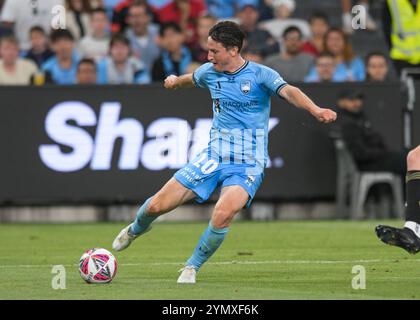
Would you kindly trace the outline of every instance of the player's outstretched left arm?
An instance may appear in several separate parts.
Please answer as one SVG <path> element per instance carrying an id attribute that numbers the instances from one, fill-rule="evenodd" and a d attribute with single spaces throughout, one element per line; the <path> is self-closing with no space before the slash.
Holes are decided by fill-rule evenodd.
<path id="1" fill-rule="evenodd" d="M 323 123 L 329 123 L 335 121 L 337 117 L 337 113 L 332 110 L 327 108 L 322 108 L 318 106 L 304 93 L 298 88 L 291 85 L 286 85 L 280 90 L 279 94 L 284 98 L 290 103 L 296 106 L 296 107 L 304 109 L 311 113 L 317 120 Z"/>
<path id="2" fill-rule="evenodd" d="M 164 87 L 167 89 L 172 89 L 185 88 L 192 87 L 194 86 L 193 75 L 192 73 L 188 73 L 190 74 L 185 74 L 181 76 L 169 75 L 164 81 Z"/>

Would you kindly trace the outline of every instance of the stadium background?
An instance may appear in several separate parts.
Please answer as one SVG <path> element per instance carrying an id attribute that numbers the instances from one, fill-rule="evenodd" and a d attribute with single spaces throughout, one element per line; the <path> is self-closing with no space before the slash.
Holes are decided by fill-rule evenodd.
<path id="1" fill-rule="evenodd" d="M 127 84 L 108 86 L 106 91 L 103 86 L 62 85 L 28 86 L 0 86 L 2 99 L 1 136 L 2 156 L 0 160 L 1 179 L 0 188 L 0 221 L 79 221 L 128 220 L 133 216 L 136 206 L 156 191 L 186 160 L 189 147 L 163 149 L 147 157 L 147 150 L 153 150 L 153 140 L 168 145 L 185 140 L 185 133 L 203 125 L 197 135 L 202 137 L 211 116 L 208 92 L 197 90 L 166 92 L 159 83 L 138 86 Z M 256 197 L 254 206 L 242 213 L 242 217 L 266 219 L 283 218 L 334 218 L 338 216 L 335 205 L 337 167 L 333 142 L 330 136 L 334 126 L 322 126 L 305 114 L 279 99 L 273 99 L 272 112 L 273 128 L 270 132 L 269 146 L 271 163 L 264 182 Z M 337 97 L 345 87 L 366 94 L 365 109 L 374 129 L 382 133 L 390 150 L 399 150 L 405 145 L 403 116 L 407 105 L 407 83 L 399 80 L 393 65 L 389 63 L 389 80 L 380 83 L 354 82 L 339 82 L 326 84 L 296 83 L 320 105 L 336 108 Z M 370 1 L 369 14 L 377 23 L 376 30 L 356 30 L 350 37 L 355 53 L 362 58 L 372 51 L 388 52 L 381 22 L 384 1 Z M 100 111 L 108 103 L 114 103 L 119 111 L 114 122 L 115 127 L 126 118 L 136 121 L 134 133 L 141 133 L 142 137 L 134 140 L 112 128 L 107 128 L 106 115 L 101 116 L 103 134 L 112 134 L 106 154 L 96 155 L 96 160 L 109 163 L 105 167 L 94 168 L 94 150 L 98 145 Z M 328 18 L 331 27 L 343 26 L 341 1 L 318 1 L 296 1 L 292 17 L 308 21 L 314 12 L 323 12 Z M 59 143 L 47 133 L 47 116 L 66 102 L 69 119 L 58 128 L 56 138 L 63 134 L 64 143 Z M 187 206 L 163 219 L 207 219 L 211 211 L 211 205 Z M 59 156 L 49 161 L 53 163 L 82 161 L 81 165 L 68 163 L 68 169 L 51 168 L 42 157 L 41 149 L 58 147 Z M 412 146 L 420 142 L 418 100 L 412 116 Z M 137 165 L 122 169 L 119 164 L 125 154 L 138 153 Z M 81 104 L 92 112 L 93 122 L 83 124 L 84 113 L 72 112 L 76 104 Z M 115 14 L 124 1 L 104 2 L 109 14 L 115 28 Z M 236 7 L 240 12 L 242 5 L 259 4 L 261 15 L 271 9 L 265 2 L 239 1 Z M 82 149 L 87 140 L 80 136 L 80 130 L 87 133 L 88 149 Z M 170 2 L 150 1 L 150 5 L 162 5 Z M 169 119 L 174 130 L 165 128 L 165 122 Z M 79 161 L 76 150 L 86 155 Z M 414 87 L 417 93 L 420 87 L 418 83 Z M 155 161 L 163 163 L 154 167 Z M 94 6 L 101 2 L 91 1 Z M 60 126 L 58 122 L 49 126 Z M 70 132 L 65 132 L 66 125 Z M 154 129 L 148 126 L 154 124 Z"/>

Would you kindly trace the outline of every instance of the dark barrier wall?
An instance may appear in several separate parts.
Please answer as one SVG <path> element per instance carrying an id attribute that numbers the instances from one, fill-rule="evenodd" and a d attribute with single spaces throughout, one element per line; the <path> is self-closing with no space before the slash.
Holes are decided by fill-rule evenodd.
<path id="1" fill-rule="evenodd" d="M 0 203 L 7 204 L 99 203 L 134 202 L 142 201 L 155 192 L 186 162 L 188 152 L 193 153 L 205 145 L 212 116 L 210 96 L 206 90 L 194 89 L 171 91 L 163 89 L 159 86 L 131 87 L 52 87 L 32 88 L 0 87 L 1 111 Z M 257 199 L 273 199 L 278 200 L 326 198 L 334 198 L 336 169 L 333 144 L 329 136 L 330 125 L 319 124 L 311 116 L 280 99 L 273 99 L 269 148 L 271 167 L 266 170 L 265 179 L 257 195 Z M 371 119 L 374 128 L 383 133 L 390 148 L 397 150 L 402 147 L 402 125 L 400 84 L 369 85 L 345 84 L 346 88 L 351 87 L 366 93 L 366 112 Z M 336 98 L 343 85 L 302 85 L 301 88 L 321 106 L 335 107 Z M 192 138 L 191 146 L 186 138 L 189 134 Z"/>

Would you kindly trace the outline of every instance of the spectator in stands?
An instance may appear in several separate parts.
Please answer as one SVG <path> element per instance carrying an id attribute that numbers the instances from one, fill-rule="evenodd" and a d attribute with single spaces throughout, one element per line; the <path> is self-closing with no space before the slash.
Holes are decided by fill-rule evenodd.
<path id="1" fill-rule="evenodd" d="M 124 0 L 126 1 L 121 1 L 114 7 L 112 15 L 112 22 L 111 29 L 112 33 L 123 33 L 127 27 L 128 25 L 127 21 L 129 8 L 133 3 L 138 1 L 132 0 Z M 141 1 L 145 3 L 148 1 Z"/>
<path id="2" fill-rule="evenodd" d="M 392 80 L 389 74 L 389 70 L 388 59 L 386 55 L 381 52 L 370 52 L 365 59 L 366 63 L 366 81 L 373 82 L 383 82 L 388 80 Z"/>
<path id="3" fill-rule="evenodd" d="M 197 63 L 202 64 L 208 61 L 207 57 L 208 53 L 207 41 L 208 39 L 209 31 L 213 25 L 217 22 L 216 18 L 210 15 L 206 14 L 199 17 L 197 21 L 197 41 L 194 42 L 191 47 L 191 52 L 193 61 Z"/>
<path id="4" fill-rule="evenodd" d="M 110 24 L 105 9 L 101 8 L 93 9 L 90 15 L 91 34 L 84 36 L 81 40 L 78 48 L 80 53 L 82 57 L 91 58 L 98 62 L 98 61 L 107 56 L 109 45 L 110 38 L 109 33 L 109 28 Z"/>
<path id="5" fill-rule="evenodd" d="M 259 3 L 259 10 L 260 16 L 259 20 L 260 22 L 269 20 L 274 19 L 274 15 L 272 5 L 272 0 L 260 0 Z"/>
<path id="6" fill-rule="evenodd" d="M 110 45 L 109 56 L 100 61 L 98 65 L 98 83 L 103 84 L 146 84 L 150 83 L 150 75 L 144 63 L 131 55 L 130 42 L 123 34 L 116 34 L 111 38 Z"/>
<path id="7" fill-rule="evenodd" d="M 336 64 L 335 59 L 333 55 L 327 52 L 320 54 L 316 59 L 315 68 L 316 72 L 312 73 L 305 77 L 304 81 L 307 82 L 324 82 L 322 83 L 328 82 L 345 81 L 345 79 L 338 79 L 334 78 L 336 68 Z"/>
<path id="8" fill-rule="evenodd" d="M 400 77 L 403 68 L 420 68 L 420 10 L 420 1 L 416 0 L 403 0 L 399 1 L 386 1 L 384 5 L 383 20 L 383 27 L 386 41 L 390 50 L 390 56 L 394 65 L 395 69 Z"/>
<path id="9" fill-rule="evenodd" d="M 248 47 L 246 48 L 241 50 L 241 54 L 244 59 L 248 61 L 252 61 L 260 64 L 264 64 L 264 60 L 263 56 L 259 50 Z"/>
<path id="10" fill-rule="evenodd" d="M 25 52 L 29 50 L 31 46 L 29 35 L 30 29 L 34 26 L 41 26 L 45 31 L 50 30 L 51 26 L 51 11 L 54 6 L 64 4 L 64 0 L 42 0 L 31 1 L 31 5 L 28 5 L 29 1 L 27 0 L 6 0 L 2 10 L 0 19 L 3 27 L 11 29 L 18 40 L 20 49 Z"/>
<path id="11" fill-rule="evenodd" d="M 407 152 L 403 149 L 399 151 L 393 151 L 388 148 L 382 134 L 375 130 L 364 111 L 364 94 L 350 89 L 346 89 L 341 92 L 339 96 L 338 103 L 337 120 L 336 125 L 338 126 L 340 134 L 355 163 L 360 171 L 381 172 L 391 172 L 400 176 L 402 185 L 406 172 L 406 160 Z M 368 198 L 381 205 L 376 212 L 387 210 L 380 215 L 387 216 L 391 213 L 390 207 L 391 191 L 386 184 L 377 184 L 370 190 Z M 382 205 L 385 204 L 385 209 Z"/>
<path id="12" fill-rule="evenodd" d="M 325 36 L 325 46 L 326 52 L 328 52 L 334 56 L 337 64 L 336 71 L 333 78 L 337 81 L 364 81 L 366 76 L 364 63 L 362 59 L 354 54 L 352 46 L 346 34 L 341 29 L 335 28 L 331 28 Z M 314 67 L 309 75 L 311 78 L 316 71 Z"/>
<path id="13" fill-rule="evenodd" d="M 342 13 L 343 31 L 347 34 L 352 34 L 354 31 L 352 27 L 352 11 L 351 13 L 352 5 L 352 0 L 341 0 L 342 6 Z M 369 0 L 359 0 L 356 4 L 363 6 L 366 13 L 366 29 L 370 31 L 374 31 L 378 28 L 377 27 L 376 23 L 369 13 Z"/>
<path id="14" fill-rule="evenodd" d="M 302 33 L 300 29 L 294 26 L 290 26 L 284 31 L 283 38 L 284 48 L 281 53 L 269 56 L 264 62 L 266 65 L 279 72 L 284 79 L 289 82 L 302 82 L 313 64 L 314 58 L 310 55 L 301 52 L 302 44 Z"/>
<path id="15" fill-rule="evenodd" d="M 152 15 L 147 5 L 143 3 L 138 3 L 129 7 L 128 22 L 130 27 L 126 29 L 126 37 L 129 39 L 133 55 L 137 58 L 142 60 L 149 72 L 151 72 L 152 66 L 154 62 L 160 55 L 160 49 L 156 42 L 159 35 L 159 26 L 151 23 Z"/>
<path id="16" fill-rule="evenodd" d="M 0 85 L 29 85 L 32 77 L 38 70 L 37 66 L 32 61 L 25 59 L 19 58 L 19 44 L 17 40 L 13 35 L 3 37 L 0 41 L 0 56 L 2 57 L 0 61 Z"/>
<path id="17" fill-rule="evenodd" d="M 89 0 L 66 0 L 66 28 L 73 34 L 76 43 L 82 38 L 91 33 L 90 30 L 90 13 L 92 9 L 90 5 Z"/>
<path id="18" fill-rule="evenodd" d="M 30 38 L 31 46 L 30 50 L 26 54 L 25 58 L 31 60 L 40 68 L 44 62 L 45 62 L 55 54 L 49 47 L 48 42 L 48 38 L 43 28 L 39 26 L 35 26 L 30 29 Z"/>
<path id="19" fill-rule="evenodd" d="M 155 7 L 151 5 L 151 8 L 155 15 L 157 21 L 160 25 L 171 22 L 178 24 L 185 36 L 185 42 L 190 43 L 196 41 L 196 34 L 195 29 L 197 22 L 198 17 L 203 14 L 206 10 L 204 0 L 173 0 L 166 5 L 159 8 Z"/>
<path id="20" fill-rule="evenodd" d="M 114 8 L 120 4 L 124 0 L 102 0 L 103 4 L 102 7 L 106 10 L 108 18 L 111 22 L 112 19 L 113 11 Z"/>
<path id="21" fill-rule="evenodd" d="M 94 60 L 89 58 L 85 58 L 79 61 L 77 68 L 77 84 L 83 85 L 92 84 L 96 84 L 97 82 L 97 68 L 96 64 Z"/>
<path id="22" fill-rule="evenodd" d="M 279 51 L 279 44 L 277 40 L 267 31 L 256 26 L 259 18 L 259 14 L 258 7 L 254 5 L 250 4 L 244 4 L 239 10 L 237 14 L 241 27 L 244 32 L 246 36 L 246 40 L 244 44 L 244 49 L 249 47 L 257 51 L 261 54 L 263 58 L 267 57 L 268 55 L 277 54 Z"/>
<path id="23" fill-rule="evenodd" d="M 185 37 L 179 25 L 175 23 L 169 23 L 162 25 L 160 31 L 160 36 L 159 40 L 162 51 L 161 55 L 154 63 L 152 71 L 152 77 L 153 81 L 163 81 L 168 75 L 180 75 L 185 74 L 188 67 L 192 61 L 192 57 L 189 49 L 183 45 Z"/>
<path id="24" fill-rule="evenodd" d="M 370 122 L 363 111 L 364 107 L 364 96 L 362 93 L 348 89 L 340 93 L 338 101 L 338 112 L 337 123 L 339 127 L 341 135 L 360 170 L 365 171 L 391 171 L 404 177 L 406 170 L 406 152 L 397 152 L 389 151 L 385 143 L 383 136 L 374 130 Z"/>
<path id="25" fill-rule="evenodd" d="M 290 26 L 294 26 L 299 28 L 302 34 L 304 39 L 308 39 L 311 35 L 311 31 L 308 22 L 302 19 L 292 18 L 292 15 L 295 9 L 296 5 L 294 0 L 273 0 L 272 3 L 275 18 L 270 20 L 266 21 L 260 23 L 260 27 L 270 32 L 273 37 L 279 41 L 281 41 L 285 30 Z"/>
<path id="26" fill-rule="evenodd" d="M 79 56 L 74 47 L 74 38 L 70 31 L 66 29 L 57 29 L 52 32 L 50 37 L 52 48 L 55 53 L 55 56 L 46 61 L 42 66 L 42 70 L 46 73 L 47 78 L 51 78 L 55 84 L 65 85 L 74 84 L 76 81 L 77 67 L 79 60 Z"/>
<path id="27" fill-rule="evenodd" d="M 325 13 L 320 12 L 312 14 L 309 21 L 312 35 L 310 39 L 309 39 L 303 44 L 302 51 L 303 52 L 310 54 L 316 57 L 317 56 L 324 51 L 324 39 L 325 35 L 329 29 L 329 23 L 328 18 Z"/>
<path id="28" fill-rule="evenodd" d="M 207 8 L 208 14 L 213 16 L 217 19 L 229 19 L 235 17 L 237 11 L 239 7 L 241 7 L 245 4 L 251 4 L 257 6 L 259 5 L 259 0 L 207 0 L 205 1 Z"/>

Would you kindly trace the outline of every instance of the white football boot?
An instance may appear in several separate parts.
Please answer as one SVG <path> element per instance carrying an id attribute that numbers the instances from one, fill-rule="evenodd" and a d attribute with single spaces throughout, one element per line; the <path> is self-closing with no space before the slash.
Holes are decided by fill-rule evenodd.
<path id="1" fill-rule="evenodd" d="M 183 271 L 182 272 L 177 281 L 177 283 L 187 283 L 192 284 L 196 283 L 196 273 L 197 273 L 194 267 L 190 266 L 186 266 L 179 271 Z"/>
<path id="2" fill-rule="evenodd" d="M 116 251 L 121 251 L 125 249 L 138 237 L 143 234 L 147 232 L 152 228 L 150 227 L 144 232 L 136 235 L 130 234 L 129 230 L 132 224 L 129 225 L 123 229 L 121 231 L 118 235 L 114 240 L 112 246 L 112 248 Z"/>

